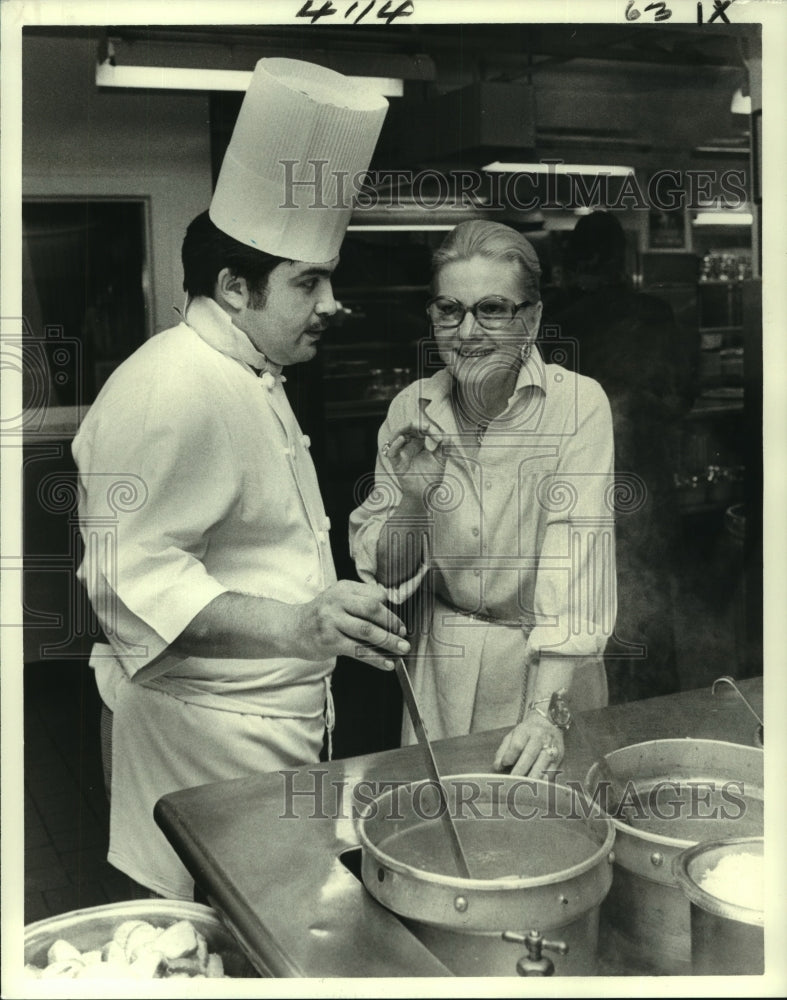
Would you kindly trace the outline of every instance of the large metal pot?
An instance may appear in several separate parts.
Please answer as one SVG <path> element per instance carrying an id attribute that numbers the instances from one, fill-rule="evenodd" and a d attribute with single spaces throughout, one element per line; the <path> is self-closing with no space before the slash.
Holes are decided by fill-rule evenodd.
<path id="1" fill-rule="evenodd" d="M 469 774 L 444 777 L 448 806 L 455 820 L 473 878 L 463 879 L 456 872 L 439 813 L 439 801 L 432 781 L 419 781 L 388 790 L 367 806 L 359 821 L 363 883 L 374 898 L 402 918 L 411 931 L 455 974 L 465 976 L 531 974 L 517 960 L 523 958 L 524 945 L 503 940 L 503 931 L 521 935 L 536 931 L 542 936 L 544 948 L 558 975 L 590 975 L 596 971 L 599 907 L 612 882 L 613 824 L 596 805 L 584 802 L 575 790 L 552 783 L 507 775 Z"/>
<path id="2" fill-rule="evenodd" d="M 717 892 L 710 892 L 702 877 L 719 863 L 745 853 L 762 860 L 764 842 L 762 837 L 750 837 L 700 844 L 683 852 L 674 860 L 673 869 L 677 881 L 690 903 L 692 971 L 696 975 L 762 975 L 764 971 L 764 914 L 762 909 L 732 901 Z M 737 886 L 736 897 L 743 887 Z"/>
<path id="3" fill-rule="evenodd" d="M 188 920 L 206 939 L 209 950 L 221 954 L 225 974 L 229 977 L 257 977 L 258 973 L 253 968 L 233 936 L 210 907 L 195 903 L 167 900 L 146 899 L 119 902 L 72 911 L 38 921 L 27 926 L 24 933 L 24 962 L 42 967 L 47 964 L 47 951 L 56 940 L 64 939 L 82 952 L 100 949 L 110 940 L 121 923 L 128 920 L 144 920 L 156 927 L 165 928 L 180 920 Z"/>
<path id="4" fill-rule="evenodd" d="M 660 973 L 691 974 L 691 926 L 689 902 L 673 875 L 673 861 L 681 852 L 697 843 L 736 836 L 762 835 L 763 829 L 763 750 L 720 741 L 687 739 L 654 740 L 625 747 L 606 755 L 607 765 L 627 792 L 626 803 L 631 806 L 630 822 L 614 817 L 616 835 L 614 883 L 602 909 L 603 933 L 608 934 L 607 949 L 633 965 Z M 589 796 L 599 802 L 604 782 L 603 770 L 594 764 L 584 782 Z"/>

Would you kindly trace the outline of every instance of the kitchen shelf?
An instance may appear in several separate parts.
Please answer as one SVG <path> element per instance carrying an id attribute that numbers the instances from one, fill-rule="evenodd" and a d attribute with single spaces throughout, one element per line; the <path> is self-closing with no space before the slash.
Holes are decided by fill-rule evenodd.
<path id="1" fill-rule="evenodd" d="M 335 402 L 326 402 L 325 407 L 327 420 L 339 420 L 376 417 L 384 418 L 392 399 L 382 399 L 380 400 L 350 400 Z"/>
<path id="2" fill-rule="evenodd" d="M 334 289 L 334 297 L 340 299 L 350 297 L 359 297 L 378 296 L 387 294 L 420 293 L 429 294 L 429 285 L 365 285 L 363 286 L 343 287 Z"/>
<path id="3" fill-rule="evenodd" d="M 684 419 L 688 421 L 692 421 L 701 420 L 707 417 L 740 414 L 744 412 L 744 402 L 742 398 L 741 399 L 717 400 L 697 402 Z"/>
<path id="4" fill-rule="evenodd" d="M 691 504 L 681 503 L 679 500 L 679 511 L 681 516 L 688 515 L 706 515 L 712 513 L 721 514 L 738 501 L 730 499 L 729 502 L 706 502 Z"/>

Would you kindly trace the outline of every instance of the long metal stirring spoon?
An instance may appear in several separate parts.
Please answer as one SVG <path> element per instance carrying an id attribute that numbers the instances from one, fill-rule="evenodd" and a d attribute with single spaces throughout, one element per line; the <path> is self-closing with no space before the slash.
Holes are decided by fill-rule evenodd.
<path id="1" fill-rule="evenodd" d="M 468 879 L 472 877 L 458 832 L 451 814 L 447 792 L 439 772 L 431 745 L 403 658 L 399 657 L 395 661 L 395 671 L 401 687 L 405 704 L 411 719 L 418 743 L 423 748 L 428 773 L 437 790 L 441 800 L 440 818 L 450 846 L 456 866 L 461 877 Z"/>

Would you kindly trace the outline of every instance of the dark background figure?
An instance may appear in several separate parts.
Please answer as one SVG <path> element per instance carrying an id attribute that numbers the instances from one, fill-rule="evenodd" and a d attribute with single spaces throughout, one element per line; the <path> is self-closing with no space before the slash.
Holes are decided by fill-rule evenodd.
<path id="1" fill-rule="evenodd" d="M 675 650 L 674 607 L 680 524 L 672 479 L 677 463 L 680 421 L 694 401 L 696 380 L 693 349 L 679 330 L 669 303 L 634 289 L 626 270 L 626 234 L 613 214 L 597 211 L 580 219 L 564 247 L 564 286 L 545 306 L 543 327 L 559 327 L 561 337 L 576 341 L 574 369 L 598 381 L 607 394 L 612 409 L 615 447 L 618 596 L 617 625 L 604 653 L 612 703 L 671 693 L 680 689 Z"/>

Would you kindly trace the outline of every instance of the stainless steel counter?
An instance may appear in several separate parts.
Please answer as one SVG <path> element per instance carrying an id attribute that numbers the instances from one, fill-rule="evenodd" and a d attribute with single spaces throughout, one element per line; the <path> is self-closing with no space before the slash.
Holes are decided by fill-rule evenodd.
<path id="1" fill-rule="evenodd" d="M 354 816 L 388 782 L 412 781 L 426 777 L 419 747 L 407 748 L 202 786 L 166 795 L 156 806 L 155 817 L 211 905 L 221 913 L 261 975 L 283 977 L 348 977 L 443 976 L 451 974 L 394 915 L 374 901 L 353 871 L 359 849 Z M 584 731 L 600 753 L 645 740 L 679 737 L 722 740 L 754 746 L 755 721 L 731 689 L 725 687 L 712 696 L 708 688 L 583 713 Z M 487 772 L 505 729 L 434 743 L 437 761 L 444 775 Z M 566 754 L 561 779 L 581 780 L 597 755 L 573 727 L 566 735 Z M 643 973 L 604 951 L 603 930 L 600 940 L 600 974 L 619 975 Z M 740 682 L 740 687 L 757 711 L 762 712 L 762 680 L 757 678 Z M 512 946 L 512 976 L 519 950 Z"/>

